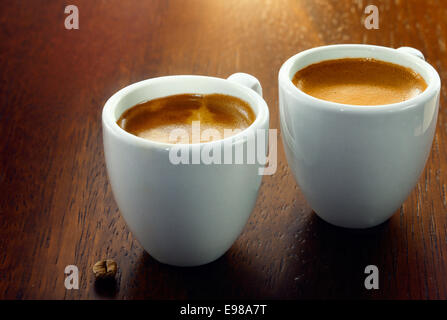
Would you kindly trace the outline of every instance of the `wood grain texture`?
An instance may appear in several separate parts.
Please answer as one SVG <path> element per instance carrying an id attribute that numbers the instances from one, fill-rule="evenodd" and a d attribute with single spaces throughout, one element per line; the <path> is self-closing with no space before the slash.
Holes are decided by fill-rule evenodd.
<path id="1" fill-rule="evenodd" d="M 443 83 L 438 125 L 431 155 L 417 186 L 398 212 L 387 222 L 371 230 L 355 231 L 333 227 L 319 219 L 306 203 L 288 168 L 281 142 L 278 148 L 278 170 L 275 175 L 264 177 L 256 207 L 243 233 L 229 251 L 216 262 L 197 268 L 177 268 L 159 264 L 147 254 L 129 232 L 114 202 L 105 169 L 100 118 L 103 104 L 115 91 L 131 83 L 156 76 L 178 74 L 198 74 L 226 77 L 235 72 L 247 72 L 260 79 L 271 114 L 271 128 L 278 128 L 277 73 L 282 63 L 295 53 L 315 46 L 338 43 L 367 43 L 393 47 L 410 46 L 420 49 L 440 74 L 443 82 L 447 83 L 447 1 L 372 1 L 380 9 L 380 30 L 368 30 L 363 27 L 364 9 L 370 1 L 267 0 L 263 1 L 236 0 L 212 1 L 73 0 L 80 10 L 80 29 L 68 31 L 64 27 L 66 1 L 29 0 L 25 1 L 3 0 L 0 7 L 0 299 L 108 299 L 263 298 L 299 299 L 303 298 L 430 299 L 447 299 L 447 142 L 446 87 Z M 116 260 L 120 268 L 116 287 L 105 290 L 95 285 L 91 267 L 98 259 L 108 257 Z M 363 286 L 365 265 L 376 264 L 380 271 L 380 290 L 366 291 Z M 80 269 L 80 290 L 66 290 L 64 286 L 64 267 L 73 264 Z"/>

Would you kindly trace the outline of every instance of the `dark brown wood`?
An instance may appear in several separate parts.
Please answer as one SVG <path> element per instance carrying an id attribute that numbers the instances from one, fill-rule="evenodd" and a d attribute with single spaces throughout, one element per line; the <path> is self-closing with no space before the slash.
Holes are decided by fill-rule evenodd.
<path id="1" fill-rule="evenodd" d="M 447 115 L 445 110 L 446 88 L 442 87 L 440 114 L 431 156 L 417 186 L 398 212 L 384 225 L 365 231 L 346 230 L 329 225 L 317 217 L 306 203 L 288 168 L 281 142 L 278 149 L 279 165 L 275 175 L 264 178 L 256 207 L 243 233 L 229 251 L 216 262 L 197 268 L 178 268 L 159 264 L 147 254 L 129 232 L 114 202 L 105 170 L 100 117 L 104 103 L 115 91 L 131 83 L 156 76 L 178 74 L 202 74 L 224 78 L 237 71 L 253 74 L 261 81 L 271 114 L 271 128 L 278 128 L 277 75 L 280 66 L 290 55 L 315 46 L 337 43 L 367 43 L 394 47 L 412 46 L 421 50 L 429 61 L 440 73 L 443 83 L 447 83 L 447 1 L 373 1 L 380 9 L 380 30 L 368 30 L 363 26 L 364 8 L 370 1 L 242 1 L 238 0 L 212 1 L 73 0 L 80 13 L 80 30 L 65 30 L 64 25 L 66 1 L 29 0 L 25 1 L 4 0 L 0 7 L 0 299 L 116 299 L 233 298 L 285 298 L 447 299 Z M 113 258 L 119 265 L 118 281 L 115 288 L 104 290 L 95 285 L 92 266 L 100 258 Z M 378 265 L 380 272 L 380 289 L 369 291 L 364 288 L 364 268 L 370 264 Z M 75 264 L 80 270 L 80 290 L 66 290 L 64 286 L 64 267 Z"/>

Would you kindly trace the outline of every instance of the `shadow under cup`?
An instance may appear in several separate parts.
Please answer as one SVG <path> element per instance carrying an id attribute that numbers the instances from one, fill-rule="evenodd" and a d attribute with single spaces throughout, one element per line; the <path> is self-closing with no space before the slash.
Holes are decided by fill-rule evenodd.
<path id="1" fill-rule="evenodd" d="M 409 48 L 394 49 L 367 45 L 332 45 L 308 50 L 295 55 L 285 62 L 279 71 L 279 98 L 281 131 L 288 163 L 305 197 L 313 209 L 323 220 L 338 226 L 352 228 L 366 228 L 375 226 L 389 219 L 405 200 L 418 181 L 430 152 L 436 126 L 439 105 L 440 85 L 439 76 L 432 66 L 423 60 L 417 50 Z M 297 71 L 309 65 L 323 61 L 343 58 L 371 58 L 400 65 L 412 69 L 422 76 L 428 85 L 425 91 L 409 100 L 394 104 L 374 106 L 353 106 L 321 100 L 305 94 L 292 83 L 292 79 Z"/>
<path id="2" fill-rule="evenodd" d="M 258 172 L 263 166 L 257 163 L 224 164 L 222 153 L 222 163 L 196 163 L 191 159 L 206 148 L 214 147 L 224 151 L 224 146 L 241 147 L 244 151 L 256 136 L 248 134 L 259 129 L 268 131 L 269 119 L 268 107 L 261 96 L 251 89 L 241 84 L 218 78 L 199 76 L 170 76 L 146 80 L 129 86 L 119 91 L 106 102 L 102 116 L 105 158 L 110 182 L 114 196 L 121 213 L 129 228 L 147 252 L 160 262 L 178 266 L 195 266 L 210 262 L 218 258 L 228 250 L 242 231 L 255 204 L 262 177 Z M 201 144 L 190 144 L 176 145 L 146 140 L 126 132 L 115 123 L 124 111 L 137 104 L 148 100 L 183 93 L 197 93 L 202 94 L 219 93 L 234 96 L 248 102 L 256 116 L 255 121 L 246 129 L 232 137 Z M 188 153 L 189 163 L 173 163 L 171 158 L 173 147 L 177 152 Z"/>

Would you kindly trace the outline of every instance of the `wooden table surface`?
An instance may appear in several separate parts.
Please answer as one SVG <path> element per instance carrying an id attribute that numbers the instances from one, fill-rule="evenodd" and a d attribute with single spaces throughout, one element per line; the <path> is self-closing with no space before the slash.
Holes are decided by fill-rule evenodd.
<path id="1" fill-rule="evenodd" d="M 158 263 L 145 252 L 126 227 L 112 195 L 105 168 L 100 117 L 104 102 L 117 90 L 136 81 L 163 75 L 196 74 L 225 77 L 235 72 L 248 72 L 261 81 L 271 115 L 271 128 L 279 128 L 277 74 L 282 63 L 293 54 L 315 46 L 339 43 L 367 43 L 393 47 L 410 46 L 420 49 L 440 74 L 443 82 L 447 83 L 447 1 L 392 1 L 240 0 L 166 1 L 120 0 L 26 1 L 4 0 L 0 7 L 0 299 L 102 299 L 253 298 L 278 299 L 325 298 L 400 299 L 447 299 L 447 142 L 446 86 L 442 86 L 440 113 L 431 155 L 418 184 L 398 212 L 387 222 L 375 228 L 359 231 L 336 228 L 320 220 L 306 202 L 295 182 L 287 165 L 282 144 L 278 146 L 278 169 L 275 175 L 264 177 L 256 206 L 241 236 L 224 256 L 211 264 L 195 268 L 177 268 Z M 116 286 L 105 289 L 95 284 L 91 269 L 94 262 L 105 257 L 115 259 L 119 266 Z M 363 26 L 364 9 L 370 3 L 377 4 L 380 14 L 380 30 L 368 30 Z M 364 268 L 371 264 L 377 265 L 380 272 L 380 290 L 366 290 Z M 69 3 L 79 7 L 80 30 L 66 30 L 64 9 Z M 64 269 L 68 264 L 79 267 L 80 279 L 78 290 L 66 290 Z"/>

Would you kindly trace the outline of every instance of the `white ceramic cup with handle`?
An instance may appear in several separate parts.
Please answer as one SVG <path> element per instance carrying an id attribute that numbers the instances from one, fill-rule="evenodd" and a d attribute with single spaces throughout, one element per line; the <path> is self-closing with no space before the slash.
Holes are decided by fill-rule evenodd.
<path id="1" fill-rule="evenodd" d="M 150 79 L 133 84 L 115 93 L 104 105 L 102 116 L 104 148 L 107 170 L 114 197 L 129 228 L 147 252 L 157 260 L 163 263 L 179 266 L 196 266 L 210 262 L 220 257 L 230 248 L 243 229 L 255 204 L 262 177 L 259 170 L 264 166 L 258 163 L 208 164 L 181 163 L 175 164 L 170 161 L 170 151 L 175 147 L 191 155 L 208 147 L 222 148 L 229 145 L 234 151 L 236 147 L 244 149 L 256 136 L 251 134 L 258 130 L 268 131 L 269 121 L 269 111 L 266 103 L 263 99 L 261 86 L 255 78 L 247 74 L 237 73 L 226 79 L 202 76 L 169 76 Z M 196 93 L 200 94 L 219 93 L 237 97 L 247 102 L 253 110 L 256 117 L 254 122 L 247 128 L 234 136 L 206 143 L 177 145 L 146 140 L 126 132 L 116 122 L 123 112 L 139 103 L 157 98 L 184 93 Z M 265 141 L 265 151 L 269 142 Z"/>
<path id="2" fill-rule="evenodd" d="M 311 207 L 323 220 L 338 226 L 352 228 L 366 228 L 375 226 L 387 220 L 400 207 L 416 184 L 423 170 L 430 152 L 436 126 L 439 105 L 440 81 L 439 75 L 418 50 L 406 47 L 395 49 L 377 46 L 376 45 L 334 45 L 319 47 L 304 51 L 288 59 L 282 66 L 279 72 L 279 99 L 281 132 L 288 163 L 300 188 Z M 340 58 L 371 58 L 407 67 L 421 75 L 427 84 L 426 90 L 417 96 L 403 102 L 386 105 L 355 106 L 325 101 L 308 95 L 296 87 L 292 82 L 293 77 L 298 70 L 315 63 Z"/>

